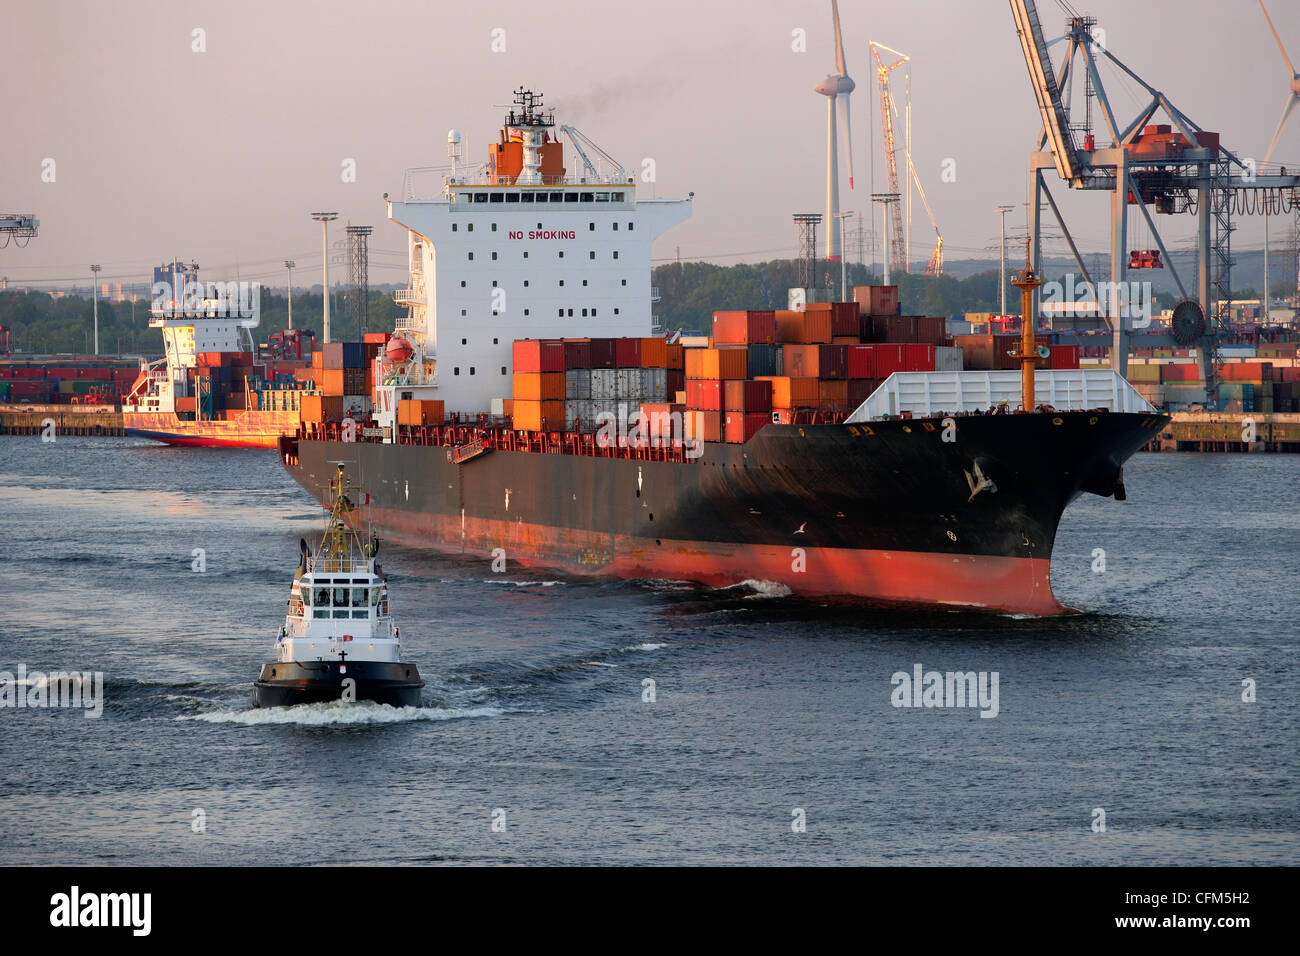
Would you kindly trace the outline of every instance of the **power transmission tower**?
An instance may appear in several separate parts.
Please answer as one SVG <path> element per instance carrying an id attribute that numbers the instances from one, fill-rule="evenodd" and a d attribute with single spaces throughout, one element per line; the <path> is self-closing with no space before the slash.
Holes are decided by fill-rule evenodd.
<path id="1" fill-rule="evenodd" d="M 795 214 L 793 218 L 798 239 L 798 270 L 797 279 L 799 288 L 811 289 L 816 287 L 816 227 L 822 220 L 822 215 L 817 212 L 807 214 Z"/>
<path id="2" fill-rule="evenodd" d="M 349 303 L 351 316 L 359 338 L 364 337 L 368 324 L 368 237 L 373 231 L 373 227 L 347 225 L 346 230 L 348 241 L 348 254 L 350 285 Z"/>

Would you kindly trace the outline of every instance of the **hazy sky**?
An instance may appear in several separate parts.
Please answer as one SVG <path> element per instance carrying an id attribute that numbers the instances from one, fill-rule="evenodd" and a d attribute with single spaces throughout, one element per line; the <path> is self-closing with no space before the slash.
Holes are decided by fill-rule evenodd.
<path id="1" fill-rule="evenodd" d="M 371 281 L 402 281 L 405 232 L 385 219 L 382 193 L 401 194 L 406 167 L 445 163 L 447 129 L 462 129 L 473 161 L 482 161 L 514 87 L 529 86 L 631 171 L 653 157 L 659 180 L 642 194 L 695 195 L 695 216 L 660 240 L 655 255 L 732 262 L 791 256 L 795 247 L 791 213 L 824 210 L 826 101 L 811 88 L 834 68 L 829 2 L 686 0 L 598 5 L 567 0 L 462 3 L 374 2 L 80 2 L 45 0 L 7 5 L 5 55 L 0 60 L 0 211 L 34 213 L 41 233 L 26 249 L 0 249 L 0 273 L 15 281 L 85 281 L 89 262 L 101 263 L 105 280 L 143 280 L 152 265 L 175 255 L 198 260 L 208 278 L 283 282 L 282 259 L 296 259 L 295 285 L 319 281 L 321 236 L 311 210 L 338 210 L 341 221 L 373 225 Z M 912 55 L 913 156 L 945 237 L 948 259 L 995 255 L 998 203 L 1025 203 L 1027 158 L 1039 121 L 1008 5 L 1002 0 L 934 0 L 927 2 L 841 0 L 848 70 L 859 86 L 852 100 L 856 190 L 842 184 L 842 207 L 875 213 L 867 194 L 886 187 L 868 39 Z M 1289 78 L 1257 3 L 1244 0 L 1097 0 L 1087 8 L 1098 17 L 1112 51 L 1239 155 L 1263 157 L 1285 100 Z M 1053 188 L 1085 252 L 1105 249 L 1107 200 L 1104 194 L 1073 194 Z M 1292 0 L 1273 0 L 1269 10 L 1293 57 L 1300 63 L 1300 7 Z M 1125 121 L 1140 105 L 1137 85 L 1119 80 L 1106 78 L 1116 110 Z M 925 264 L 933 235 L 918 202 L 914 214 L 912 256 Z M 1300 116 L 1294 116 L 1274 159 L 1300 161 Z M 1262 218 L 1252 216 L 1233 237 L 1237 249 L 1262 244 Z M 1065 13 L 1055 0 L 1039 0 L 1049 36 L 1060 35 Z M 1184 246 L 1194 217 L 1182 216 L 1165 233 L 1175 246 Z M 795 28 L 807 30 L 807 53 L 791 51 Z M 356 183 L 342 182 L 343 160 L 356 160 Z M 955 160 L 956 182 L 939 179 L 944 159 Z M 1271 236 L 1280 252 L 1286 222 L 1275 219 Z M 491 50 L 495 28 L 505 29 L 505 52 Z M 195 28 L 205 32 L 206 53 L 193 52 Z M 54 159 L 55 182 L 41 181 L 46 159 Z"/>

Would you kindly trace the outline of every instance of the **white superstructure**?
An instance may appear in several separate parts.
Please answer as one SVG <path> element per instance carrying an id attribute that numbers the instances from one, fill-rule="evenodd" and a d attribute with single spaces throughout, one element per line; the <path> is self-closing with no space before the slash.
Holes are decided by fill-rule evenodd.
<path id="1" fill-rule="evenodd" d="M 531 92 L 521 90 L 485 165 L 473 171 L 456 165 L 460 135 L 452 130 L 453 162 L 436 199 L 420 197 L 409 174 L 405 201 L 389 201 L 389 218 L 409 230 L 410 284 L 395 297 L 410 313 L 398 321 L 397 332 L 416 346 L 416 357 L 387 384 L 377 389 L 377 423 L 392 426 L 396 396 L 444 400 L 447 413 L 488 413 L 492 399 L 511 397 L 512 341 L 523 338 L 650 336 L 651 332 L 651 247 L 656 238 L 691 215 L 691 199 L 637 199 L 635 181 L 601 152 L 599 166 L 579 144 L 587 141 L 566 126 L 582 169 L 566 171 L 564 147 L 555 136 L 554 118 Z"/>

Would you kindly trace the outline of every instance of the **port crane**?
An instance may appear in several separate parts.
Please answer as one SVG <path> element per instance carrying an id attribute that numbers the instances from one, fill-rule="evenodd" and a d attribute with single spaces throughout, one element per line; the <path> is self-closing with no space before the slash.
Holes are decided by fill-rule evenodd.
<path id="1" fill-rule="evenodd" d="M 38 233 L 39 221 L 32 214 L 10 214 L 0 213 L 0 236 L 3 240 L 2 248 L 6 248 L 12 240 L 16 242 L 19 248 L 25 247 L 28 241 Z"/>
<path id="2" fill-rule="evenodd" d="M 1110 269 L 1108 295 L 1097 294 L 1098 313 L 1088 327 L 1110 329 L 1112 367 L 1124 375 L 1132 345 L 1168 345 L 1168 337 L 1140 333 L 1115 290 L 1128 288 L 1128 272 L 1136 262 L 1127 249 L 1129 209 L 1135 207 L 1159 250 L 1138 250 L 1137 268 L 1165 267 L 1182 297 L 1173 312 L 1171 334 L 1179 345 L 1200 347 L 1203 375 L 1212 399 L 1215 391 L 1214 344 L 1229 332 L 1225 307 L 1231 294 L 1231 236 L 1233 215 L 1300 210 L 1300 177 L 1282 168 L 1243 159 L 1221 145 L 1219 134 L 1202 128 L 1100 42 L 1094 18 L 1076 13 L 1067 1 L 1057 0 L 1068 14 L 1063 38 L 1066 44 L 1059 71 L 1054 71 L 1035 0 L 1008 0 L 1042 123 L 1030 161 L 1030 264 L 1041 275 L 1041 217 L 1044 201 L 1058 222 L 1083 280 L 1097 289 L 1044 177 L 1051 170 L 1072 189 L 1101 191 L 1110 195 Z M 1183 281 L 1156 224 L 1152 213 L 1197 215 L 1197 270 L 1194 290 Z M 1097 67 L 1106 62 L 1141 87 L 1150 100 L 1126 123 L 1116 114 Z M 1069 106 L 1061 96 L 1072 75 L 1082 72 L 1087 82 L 1087 111 L 1083 122 L 1072 126 Z M 1102 148 L 1092 128 L 1091 104 L 1094 97 L 1111 143 Z M 1153 122 L 1158 112 L 1169 122 Z"/>
<path id="3" fill-rule="evenodd" d="M 898 203 L 893 204 L 895 225 L 891 246 L 891 260 L 895 269 L 905 272 L 909 271 L 911 204 L 910 185 L 914 185 L 936 236 L 936 245 L 927 264 L 925 275 L 941 275 L 943 271 L 942 235 L 914 165 L 911 152 L 910 113 L 910 101 L 906 106 L 906 116 L 900 117 L 896 101 L 889 89 L 889 75 L 891 71 L 910 62 L 910 56 L 871 40 L 869 44 L 875 62 L 881 99 L 882 133 L 890 190 L 906 197 L 906 218 Z M 909 191 L 900 191 L 897 163 L 897 151 L 893 123 L 896 118 L 905 121 L 904 154 Z M 886 65 L 880 54 L 881 50 L 898 58 Z"/>
<path id="4" fill-rule="evenodd" d="M 910 61 L 908 56 L 874 41 L 868 43 L 876 66 L 880 100 L 883 145 L 890 192 L 902 196 L 899 184 L 898 168 L 892 116 L 898 114 L 889 87 L 889 73 Z M 900 203 L 894 202 L 892 212 L 894 229 L 889 239 L 889 254 L 894 271 L 900 273 L 908 272 L 907 242 L 903 229 L 903 215 Z M 880 55 L 881 49 L 898 58 L 887 66 Z"/>

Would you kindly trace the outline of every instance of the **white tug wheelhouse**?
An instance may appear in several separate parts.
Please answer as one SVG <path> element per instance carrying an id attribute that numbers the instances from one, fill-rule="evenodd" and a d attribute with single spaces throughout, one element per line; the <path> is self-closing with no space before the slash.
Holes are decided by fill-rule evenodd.
<path id="1" fill-rule="evenodd" d="M 328 525 L 314 556 L 303 541 L 303 555 L 292 584 L 285 623 L 276 642 L 278 663 L 320 661 L 339 662 L 343 674 L 347 662 L 398 662 L 400 658 L 400 633 L 390 614 L 387 581 L 376 559 L 379 541 L 372 536 L 363 542 L 360 533 L 346 525 L 346 517 L 355 507 L 343 482 L 343 464 L 339 464 L 332 485 L 333 503 Z"/>

